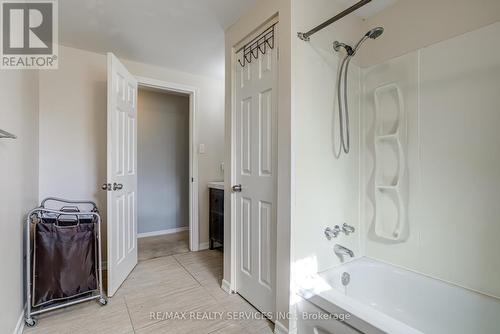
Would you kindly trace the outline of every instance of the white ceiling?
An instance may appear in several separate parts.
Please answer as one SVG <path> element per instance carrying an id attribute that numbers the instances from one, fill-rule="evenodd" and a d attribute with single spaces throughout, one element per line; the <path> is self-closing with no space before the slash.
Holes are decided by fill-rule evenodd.
<path id="1" fill-rule="evenodd" d="M 256 0 L 64 0 L 59 2 L 59 38 L 62 45 L 103 53 L 110 51 L 123 58 L 197 74 L 222 77 L 224 72 L 224 29 L 231 25 L 247 10 L 254 4 Z"/>

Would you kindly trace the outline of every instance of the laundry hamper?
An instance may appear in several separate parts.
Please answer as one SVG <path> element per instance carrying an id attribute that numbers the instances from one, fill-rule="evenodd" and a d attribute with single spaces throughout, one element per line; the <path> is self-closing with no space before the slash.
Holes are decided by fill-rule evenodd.
<path id="1" fill-rule="evenodd" d="M 26 283 L 27 301 L 26 324 L 31 327 L 37 323 L 32 316 L 38 314 L 89 300 L 96 299 L 103 305 L 107 303 L 102 288 L 100 233 L 100 217 L 96 206 L 93 202 L 77 201 L 71 201 L 53 198 L 48 198 L 42 202 L 41 206 L 33 210 L 28 214 L 27 225 L 27 279 Z M 52 209 L 47 207 L 48 202 L 61 205 L 72 204 Z"/>

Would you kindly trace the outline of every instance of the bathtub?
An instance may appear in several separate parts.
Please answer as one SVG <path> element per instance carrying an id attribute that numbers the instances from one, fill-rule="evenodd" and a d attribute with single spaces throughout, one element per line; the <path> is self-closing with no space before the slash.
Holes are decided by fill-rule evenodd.
<path id="1" fill-rule="evenodd" d="M 484 295 L 435 279 L 368 258 L 362 257 L 311 277 L 300 286 L 299 293 L 304 303 L 298 309 L 307 312 L 314 310 L 320 310 L 329 314 L 347 313 L 351 317 L 334 326 L 332 330 L 324 329 L 325 321 L 320 330 L 305 330 L 301 332 L 342 333 L 353 333 L 436 334 L 472 334 L 500 333 L 500 300 Z M 349 273 L 350 281 L 345 287 L 342 283 L 342 273 Z M 306 322 L 303 328 L 317 328 Z M 300 330 L 302 321 L 299 315 L 298 327 Z M 341 322 L 336 320 L 329 320 L 330 322 Z"/>

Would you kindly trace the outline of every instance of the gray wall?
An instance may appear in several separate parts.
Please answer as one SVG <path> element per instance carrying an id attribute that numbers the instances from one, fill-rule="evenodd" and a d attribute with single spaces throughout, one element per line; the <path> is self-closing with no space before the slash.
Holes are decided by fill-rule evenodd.
<path id="1" fill-rule="evenodd" d="M 151 232 L 188 226 L 189 212 L 189 97 L 142 89 L 139 89 L 138 98 L 138 233 Z"/>

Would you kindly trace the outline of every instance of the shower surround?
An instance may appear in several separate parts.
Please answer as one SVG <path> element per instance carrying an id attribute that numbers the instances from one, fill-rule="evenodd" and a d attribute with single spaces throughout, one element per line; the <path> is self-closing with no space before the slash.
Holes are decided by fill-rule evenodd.
<path id="1" fill-rule="evenodd" d="M 496 256 L 500 251 L 496 236 L 500 235 L 500 207 L 495 203 L 500 196 L 500 160 L 495 153 L 500 145 L 497 127 L 500 122 L 498 107 L 500 103 L 500 46 L 495 42 L 500 34 L 500 22 L 473 26 L 471 22 L 459 26 L 464 13 L 449 10 L 450 26 L 458 32 L 436 42 L 436 36 L 446 36 L 442 31 L 432 34 L 427 30 L 422 31 L 411 50 L 410 41 L 400 42 L 408 29 L 399 26 L 409 14 L 401 3 L 363 21 L 351 15 L 305 42 L 298 39 L 292 40 L 294 53 L 292 68 L 292 112 L 294 116 L 295 178 L 294 208 L 292 226 L 292 288 L 299 291 L 305 276 L 338 267 L 341 263 L 333 253 L 334 244 L 339 244 L 352 250 L 356 256 L 385 263 L 395 270 L 404 269 L 433 281 L 451 286 L 457 294 L 477 294 L 496 303 L 500 295 L 500 264 Z M 365 45 L 349 68 L 350 153 L 340 157 L 336 154 L 340 146 L 336 92 L 336 80 L 341 60 L 333 50 L 334 40 L 354 43 L 367 29 L 383 25 L 386 31 L 380 38 Z M 316 8 L 329 13 L 337 11 L 330 2 L 317 0 L 317 8 L 296 2 L 294 27 L 300 32 L 325 17 Z M 344 223 L 354 226 L 357 232 L 349 235 L 340 234 L 329 242 L 324 235 L 325 228 Z M 425 1 L 420 4 L 422 14 L 430 3 Z M 298 305 L 300 298 L 294 300 L 292 295 L 292 305 Z M 388 15 L 394 15 L 398 20 L 390 21 Z M 437 28 L 437 20 L 427 23 Z M 489 52 L 478 52 L 486 45 Z"/>

